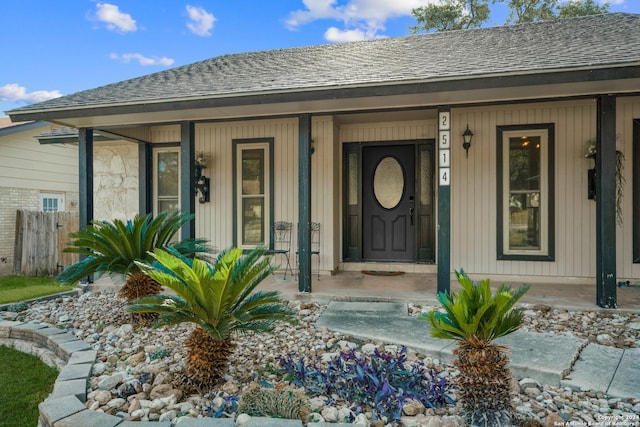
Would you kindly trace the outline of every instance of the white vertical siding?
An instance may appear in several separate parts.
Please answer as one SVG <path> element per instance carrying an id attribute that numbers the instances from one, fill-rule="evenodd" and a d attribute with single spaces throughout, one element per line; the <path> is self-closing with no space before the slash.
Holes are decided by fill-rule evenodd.
<path id="1" fill-rule="evenodd" d="M 587 170 L 593 166 L 592 160 L 585 158 L 587 143 L 596 137 L 596 100 L 568 101 L 470 108 L 453 108 L 452 113 L 452 222 L 451 247 L 452 267 L 477 274 L 515 276 L 564 277 L 586 280 L 595 277 L 595 202 L 587 199 Z M 498 261 L 496 244 L 497 181 L 496 127 L 504 125 L 539 124 L 552 122 L 555 127 L 555 181 L 553 199 L 555 206 L 555 261 Z M 294 223 L 293 252 L 297 246 L 298 190 L 298 119 L 285 119 L 219 123 L 200 123 L 196 125 L 196 151 L 204 151 L 210 155 L 208 168 L 203 172 L 211 178 L 211 203 L 196 205 L 196 228 L 198 236 L 209 239 L 213 245 L 221 249 L 232 245 L 233 211 L 232 140 L 237 139 L 274 138 L 274 220 L 286 220 Z M 342 236 L 342 144 L 349 142 L 375 142 L 426 139 L 436 138 L 436 120 L 337 124 L 331 116 L 313 118 L 312 130 L 315 152 L 312 157 L 312 220 L 320 222 L 322 227 L 321 270 L 334 270 L 341 260 Z M 626 219 L 632 215 L 632 182 L 632 120 L 640 118 L 640 97 L 627 97 L 618 100 L 617 128 L 623 141 L 626 158 L 624 210 Z M 632 263 L 631 220 L 626 220 L 618 230 L 618 278 L 636 278 L 640 276 L 640 265 Z M 152 128 L 151 140 L 155 142 L 176 142 L 180 140 L 180 126 L 173 125 Z M 462 148 L 461 135 L 468 124 L 474 135 L 468 158 Z"/>
<path id="2" fill-rule="evenodd" d="M 596 136 L 596 105 L 594 100 L 562 102 L 461 109 L 454 109 L 452 119 L 452 268 L 462 268 L 471 273 L 502 275 L 595 277 L 595 202 L 587 199 L 587 171 L 592 165 L 592 161 L 585 158 L 587 142 Z M 555 261 L 498 261 L 496 243 L 497 236 L 496 127 L 502 125 L 536 124 L 553 123 L 555 127 L 555 181 L 554 192 L 555 214 Z M 461 145 L 461 136 L 467 124 L 474 133 L 473 141 L 467 159 Z"/>
<path id="3" fill-rule="evenodd" d="M 416 121 L 398 122 L 378 123 L 348 124 L 340 126 L 340 141 L 343 143 L 356 142 L 372 142 L 412 140 L 434 138 L 436 137 L 436 119 L 427 121 Z"/>
<path id="4" fill-rule="evenodd" d="M 633 166 L 632 162 L 633 152 L 633 120 L 640 119 L 640 97 L 627 97 L 625 98 L 618 98 L 616 119 L 617 121 L 617 135 L 623 143 L 622 150 L 625 157 L 624 174 L 626 182 L 624 187 L 623 206 L 624 220 L 621 226 L 617 226 L 616 244 L 617 242 L 617 275 L 619 280 L 637 280 L 640 276 L 640 264 L 633 264 L 633 223 L 632 219 L 633 209 L 633 196 L 632 192 L 633 176 Z"/>
<path id="5" fill-rule="evenodd" d="M 152 127 L 150 131 L 150 138 L 153 143 L 171 143 L 180 142 L 181 136 L 181 129 L 180 125 L 166 125 L 164 126 L 160 126 Z"/>
<path id="6" fill-rule="evenodd" d="M 315 149 L 312 159 L 311 169 L 312 173 L 312 191 L 311 214 L 312 221 L 319 222 L 321 226 L 320 269 L 334 271 L 339 262 L 339 250 L 341 239 L 339 223 L 341 217 L 340 212 L 340 187 L 338 170 L 340 170 L 340 147 L 335 143 L 333 119 L 329 117 L 320 117 L 312 121 L 312 137 Z M 318 261 L 312 258 L 312 272 L 316 268 L 314 264 Z"/>
<path id="7" fill-rule="evenodd" d="M 198 236 L 209 239 L 212 245 L 222 250 L 233 244 L 233 217 L 234 213 L 233 186 L 233 139 L 274 138 L 273 152 L 274 162 L 274 220 L 284 220 L 296 223 L 297 213 L 297 120 L 286 119 L 284 120 L 273 120 L 227 123 L 204 123 L 196 125 L 196 151 L 203 151 L 209 154 L 208 166 L 203 173 L 211 178 L 211 203 L 196 204 L 196 230 Z"/>

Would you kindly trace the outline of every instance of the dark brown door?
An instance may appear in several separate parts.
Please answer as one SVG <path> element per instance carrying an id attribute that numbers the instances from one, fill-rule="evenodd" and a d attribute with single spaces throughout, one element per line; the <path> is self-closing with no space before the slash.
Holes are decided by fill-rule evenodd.
<path id="1" fill-rule="evenodd" d="M 376 146 L 363 148 L 362 164 L 363 240 L 363 258 L 367 261 L 416 261 L 415 239 L 416 235 L 415 188 L 415 145 L 402 145 L 398 146 Z"/>

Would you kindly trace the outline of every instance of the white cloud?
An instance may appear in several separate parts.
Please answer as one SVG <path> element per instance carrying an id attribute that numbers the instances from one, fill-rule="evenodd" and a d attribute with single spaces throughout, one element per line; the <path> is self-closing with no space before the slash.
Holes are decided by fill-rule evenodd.
<path id="1" fill-rule="evenodd" d="M 204 8 L 187 5 L 186 8 L 189 19 L 187 23 L 187 28 L 193 33 L 199 36 L 210 36 L 214 23 L 216 19 L 212 13 L 207 12 Z"/>
<path id="2" fill-rule="evenodd" d="M 123 33 L 136 31 L 137 29 L 136 21 L 129 14 L 121 12 L 118 6 L 107 3 L 97 3 L 96 7 L 97 9 L 96 15 L 98 20 L 105 23 L 108 29 L 118 31 Z"/>
<path id="3" fill-rule="evenodd" d="M 63 96 L 58 90 L 50 91 L 41 90 L 28 93 L 25 87 L 24 87 L 14 83 L 12 84 L 7 84 L 1 87 L 0 88 L 0 99 L 6 101 L 33 103 L 40 102 Z"/>
<path id="4" fill-rule="evenodd" d="M 330 41 L 340 41 L 353 40 L 360 36 L 369 39 L 381 37 L 380 32 L 385 30 L 385 24 L 388 19 L 404 16 L 410 16 L 412 9 L 422 6 L 428 3 L 439 3 L 441 0 L 396 0 L 392 1 L 386 0 L 302 0 L 306 9 L 291 12 L 285 23 L 288 29 L 294 30 L 301 26 L 314 21 L 326 19 L 339 21 L 344 24 L 345 29 L 339 29 L 334 26 L 329 28 L 325 33 L 325 38 Z M 329 39 L 334 36 L 336 40 Z"/>
<path id="5" fill-rule="evenodd" d="M 139 65 L 146 66 L 159 65 L 166 66 L 170 66 L 174 63 L 174 59 L 165 57 L 147 57 L 139 53 L 125 53 L 121 55 L 115 53 L 111 53 L 109 59 L 118 60 L 124 63 L 128 63 L 132 61 L 137 61 Z"/>
<path id="6" fill-rule="evenodd" d="M 341 30 L 335 27 L 330 27 L 324 34 L 324 36 L 327 41 L 336 43 L 349 42 L 366 40 L 367 36 L 364 31 L 359 29 L 347 30 Z"/>

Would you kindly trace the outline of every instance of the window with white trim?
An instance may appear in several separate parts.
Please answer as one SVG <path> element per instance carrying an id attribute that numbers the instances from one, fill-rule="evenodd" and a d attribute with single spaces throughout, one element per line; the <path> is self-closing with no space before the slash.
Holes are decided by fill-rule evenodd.
<path id="1" fill-rule="evenodd" d="M 501 126 L 497 128 L 498 168 L 498 204 L 497 209 L 498 226 L 497 259 L 508 260 L 544 260 L 549 261 L 554 259 L 553 182 L 554 124 L 533 125 Z"/>
<path id="2" fill-rule="evenodd" d="M 40 193 L 40 210 L 46 212 L 53 212 L 64 211 L 64 199 L 61 194 L 51 193 Z"/>
<path id="3" fill-rule="evenodd" d="M 270 235 L 271 214 L 273 203 L 271 145 L 269 141 L 262 142 L 240 141 L 234 141 L 235 150 L 234 181 L 235 192 L 236 232 L 235 240 L 238 247 L 250 249 L 260 246 L 269 247 Z"/>
<path id="4" fill-rule="evenodd" d="M 179 183 L 180 173 L 180 151 L 179 147 L 168 147 L 154 149 L 153 158 L 154 180 L 153 179 L 154 192 L 154 215 L 163 212 L 174 212 L 180 210 L 180 187 Z"/>

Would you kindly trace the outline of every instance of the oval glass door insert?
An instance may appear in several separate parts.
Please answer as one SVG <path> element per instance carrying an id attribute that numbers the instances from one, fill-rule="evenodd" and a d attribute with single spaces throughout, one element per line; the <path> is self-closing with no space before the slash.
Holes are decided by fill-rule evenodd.
<path id="1" fill-rule="evenodd" d="M 404 172 L 402 167 L 395 157 L 385 157 L 378 164 L 374 173 L 373 188 L 375 196 L 379 204 L 386 209 L 393 209 L 398 205 L 402 198 L 404 190 Z"/>

